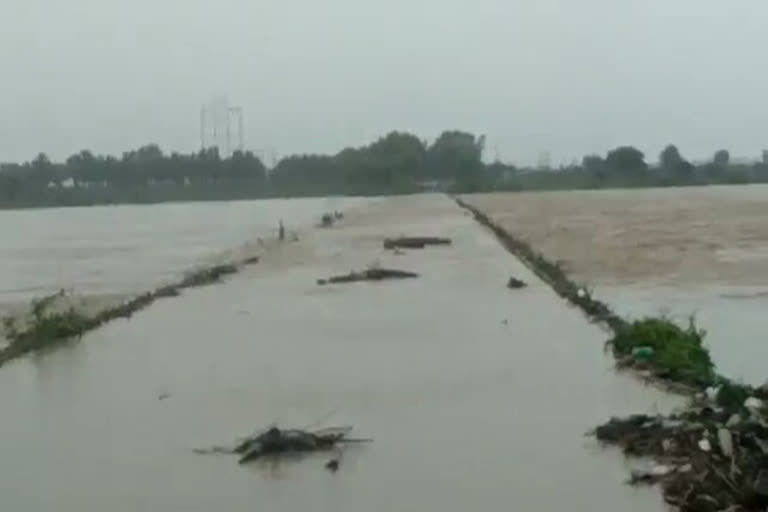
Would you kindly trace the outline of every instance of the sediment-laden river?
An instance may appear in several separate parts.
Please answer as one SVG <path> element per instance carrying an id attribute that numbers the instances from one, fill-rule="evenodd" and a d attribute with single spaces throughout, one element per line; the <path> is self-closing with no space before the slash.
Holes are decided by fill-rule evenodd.
<path id="1" fill-rule="evenodd" d="M 107 270 L 91 259 L 97 276 L 81 281 L 107 287 L 132 284 L 157 271 L 161 277 L 213 252 L 238 244 L 274 226 L 278 218 L 308 227 L 324 210 L 346 209 L 345 221 L 330 229 L 300 230 L 300 240 L 275 249 L 257 265 L 219 285 L 194 290 L 156 304 L 127 321 L 117 321 L 85 336 L 80 342 L 43 355 L 20 359 L 0 369 L 0 445 L 0 509 L 17 511 L 100 512 L 106 510 L 188 512 L 217 510 L 328 511 L 605 510 L 661 511 L 661 498 L 655 490 L 627 488 L 625 463 L 618 452 L 599 449 L 584 433 L 610 416 L 669 408 L 676 400 L 612 370 L 612 359 L 602 352 L 606 334 L 560 300 L 449 199 L 438 195 L 370 200 L 353 204 L 298 201 L 269 205 L 181 205 L 82 210 L 78 215 L 101 211 L 113 221 L 111 231 L 85 223 L 84 235 L 78 235 L 76 218 L 66 227 L 67 235 L 44 242 L 54 251 L 61 246 L 86 248 L 119 245 L 121 229 L 130 240 L 138 219 L 164 218 L 162 228 L 124 258 L 112 252 Z M 227 443 L 275 420 L 286 426 L 349 424 L 374 443 L 345 451 L 338 474 L 323 470 L 327 456 L 239 467 L 231 456 L 197 456 L 192 449 Z M 317 287 L 315 279 L 376 263 L 421 273 L 419 280 Z M 452 237 L 454 245 L 395 255 L 381 250 L 382 237 L 401 234 L 428 234 Z M 12 288 L 44 288 L 54 272 L 44 257 L 37 275 L 32 257 L 23 271 L 43 277 L 16 277 Z M 64 211 L 12 212 L 18 222 L 29 214 L 50 234 Z M 13 276 L 7 261 L 19 261 L 0 249 L 0 275 Z M 509 290 L 505 285 L 511 274 L 531 284 L 527 289 Z M 190 218 L 220 219 L 201 227 Z M 223 224 L 233 229 L 225 235 L 215 231 Z M 173 208 L 177 227 L 167 217 Z"/>

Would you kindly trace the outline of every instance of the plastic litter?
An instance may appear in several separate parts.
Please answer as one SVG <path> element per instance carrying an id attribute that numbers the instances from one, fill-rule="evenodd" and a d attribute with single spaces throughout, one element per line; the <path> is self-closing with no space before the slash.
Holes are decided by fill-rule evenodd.
<path id="1" fill-rule="evenodd" d="M 685 425 L 685 422 L 681 420 L 665 419 L 662 422 L 662 427 L 668 429 L 677 429 Z"/>
<path id="2" fill-rule="evenodd" d="M 711 444 L 709 440 L 707 439 L 701 439 L 698 443 L 699 447 L 702 451 L 707 452 L 711 451 Z"/>
<path id="3" fill-rule="evenodd" d="M 655 354 L 654 348 L 647 346 L 634 347 L 632 351 L 632 356 L 637 360 L 641 360 L 645 361 L 649 360 L 653 358 Z"/>
<path id="4" fill-rule="evenodd" d="M 751 410 L 758 410 L 762 409 L 766 406 L 763 401 L 759 399 L 754 397 L 749 397 L 751 398 L 746 399 L 744 403 L 744 407 Z"/>
<path id="5" fill-rule="evenodd" d="M 667 475 L 672 472 L 674 468 L 670 466 L 662 465 L 654 465 L 651 469 L 651 474 L 658 477 Z"/>
<path id="6" fill-rule="evenodd" d="M 739 414 L 734 413 L 728 420 L 726 423 L 726 427 L 734 427 L 741 423 L 741 418 Z"/>
<path id="7" fill-rule="evenodd" d="M 733 456 L 733 441 L 731 432 L 725 428 L 720 428 L 717 433 L 719 445 L 723 454 L 729 457 Z"/>

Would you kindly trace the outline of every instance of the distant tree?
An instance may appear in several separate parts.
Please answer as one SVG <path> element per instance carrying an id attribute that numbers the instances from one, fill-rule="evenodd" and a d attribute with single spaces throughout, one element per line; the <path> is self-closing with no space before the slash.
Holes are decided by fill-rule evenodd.
<path id="1" fill-rule="evenodd" d="M 599 155 L 586 155 L 582 160 L 581 167 L 586 171 L 592 173 L 597 173 L 602 171 L 605 164 L 605 160 Z"/>
<path id="2" fill-rule="evenodd" d="M 714 153 L 713 163 L 718 167 L 723 168 L 727 167 L 730 163 L 730 154 L 728 150 L 722 149 Z"/>
<path id="3" fill-rule="evenodd" d="M 678 167 L 684 160 L 680 153 L 678 149 L 675 145 L 670 144 L 661 152 L 659 160 L 662 168 L 672 170 Z"/>
<path id="4" fill-rule="evenodd" d="M 482 156 L 485 145 L 485 136 L 477 137 L 470 133 L 458 131 L 445 131 L 438 137 L 428 149 L 428 157 L 429 173 L 435 178 L 451 178 L 458 179 L 471 178 L 470 174 L 476 172 L 483 167 Z"/>
<path id="5" fill-rule="evenodd" d="M 647 170 L 644 153 L 637 149 L 631 146 L 622 146 L 609 152 L 605 160 L 606 167 L 614 171 L 625 174 L 631 174 L 641 172 Z"/>
<path id="6" fill-rule="evenodd" d="M 660 165 L 663 172 L 675 182 L 682 183 L 686 183 L 692 180 L 696 168 L 682 156 L 675 145 L 669 145 L 660 153 Z"/>

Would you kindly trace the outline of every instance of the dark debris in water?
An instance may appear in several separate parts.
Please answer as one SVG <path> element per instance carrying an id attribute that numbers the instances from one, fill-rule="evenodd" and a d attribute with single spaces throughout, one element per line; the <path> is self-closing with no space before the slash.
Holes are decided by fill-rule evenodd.
<path id="1" fill-rule="evenodd" d="M 351 272 L 348 274 L 331 277 L 327 279 L 318 279 L 316 284 L 321 285 L 348 283 L 364 281 L 378 281 L 400 279 L 418 278 L 419 274 L 412 272 L 394 269 L 378 268 L 372 268 L 358 272 Z"/>

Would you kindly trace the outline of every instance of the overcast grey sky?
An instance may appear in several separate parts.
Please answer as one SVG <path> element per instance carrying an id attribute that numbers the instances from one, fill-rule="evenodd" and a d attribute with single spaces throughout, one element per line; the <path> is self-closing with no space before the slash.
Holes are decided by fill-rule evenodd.
<path id="1" fill-rule="evenodd" d="M 768 143 L 768 0 L 114 0 L 0 0 L 0 161 L 28 159 L 41 150 L 58 159 L 82 148 L 114 154 L 153 141 L 167 150 L 189 151 L 199 147 L 199 105 L 220 93 L 245 108 L 248 148 L 274 147 L 280 155 L 293 152 L 334 152 L 346 145 L 358 145 L 395 128 L 431 138 L 447 127 L 486 133 L 491 157 L 495 146 L 505 161 L 534 162 L 542 151 L 551 151 L 553 164 L 623 144 L 636 144 L 654 159 L 664 144 L 675 141 L 687 157 L 706 157 L 719 147 L 730 148 L 735 155 L 756 156 Z"/>

